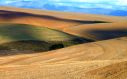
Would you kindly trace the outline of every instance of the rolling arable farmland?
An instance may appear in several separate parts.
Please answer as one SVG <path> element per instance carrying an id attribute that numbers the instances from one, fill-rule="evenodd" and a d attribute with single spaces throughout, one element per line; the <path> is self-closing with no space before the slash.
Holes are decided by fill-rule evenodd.
<path id="1" fill-rule="evenodd" d="M 127 79 L 127 17 L 113 16 L 104 15 L 90 14 L 86 14 L 67 12 L 63 12 L 43 10 L 26 9 L 11 7 L 0 7 L 0 79 Z"/>

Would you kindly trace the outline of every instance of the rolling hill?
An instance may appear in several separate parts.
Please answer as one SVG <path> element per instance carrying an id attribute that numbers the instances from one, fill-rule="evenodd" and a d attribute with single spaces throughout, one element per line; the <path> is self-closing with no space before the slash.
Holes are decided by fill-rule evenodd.
<path id="1" fill-rule="evenodd" d="M 11 24 L 0 24 L 0 55 L 9 55 L 18 53 L 21 54 L 19 53 L 23 54 L 21 52 L 27 53 L 47 51 L 65 47 L 77 44 L 79 44 L 87 42 L 92 42 L 92 40 L 87 39 L 73 35 L 69 34 L 59 31 L 45 27 L 37 27 L 32 25 L 22 24 L 13 24 L 9 23 Z"/>
<path id="2" fill-rule="evenodd" d="M 127 61 L 126 58 L 127 57 L 126 52 L 126 45 L 127 47 L 126 37 L 124 38 L 114 39 L 110 40 L 97 42 L 79 45 L 74 46 L 61 49 L 47 52 L 43 53 L 33 54 L 23 55 L 19 55 L 3 57 L 0 58 L 1 60 L 0 65 L 1 63 L 0 70 L 0 78 L 3 79 L 8 79 L 12 78 L 25 79 L 29 78 L 38 79 L 44 78 L 45 79 L 67 79 L 76 79 L 74 78 L 81 79 L 119 79 L 123 78 L 123 79 L 127 77 L 126 74 L 126 66 L 127 68 L 126 61 Z M 115 49 L 114 47 L 115 45 Z"/>

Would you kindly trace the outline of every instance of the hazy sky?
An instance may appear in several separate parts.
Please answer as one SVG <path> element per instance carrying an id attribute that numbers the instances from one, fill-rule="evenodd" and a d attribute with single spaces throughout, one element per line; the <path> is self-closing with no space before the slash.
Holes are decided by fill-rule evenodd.
<path id="1" fill-rule="evenodd" d="M 34 8 L 32 7 L 36 8 L 41 9 L 45 8 L 45 4 L 52 4 L 59 7 L 60 6 L 67 6 L 73 8 L 71 7 L 84 8 L 100 8 L 105 9 L 116 10 L 120 10 L 127 11 L 127 0 L 0 0 L 0 6 L 13 6 L 27 8 Z"/>
<path id="2" fill-rule="evenodd" d="M 29 4 L 33 4 L 31 3 L 35 4 L 38 3 L 36 4 L 41 5 L 45 3 L 51 3 L 49 4 L 54 3 L 55 4 L 56 3 L 58 5 L 73 6 L 75 6 L 85 8 L 105 8 L 116 9 L 120 9 L 127 10 L 127 0 L 0 0 L 0 5 L 6 5 L 4 6 L 13 4 L 14 6 L 14 3 L 17 7 L 19 5 L 20 6 L 28 3 Z M 77 3 L 79 4 L 76 4 Z M 86 4 L 83 4 L 84 3 Z"/>

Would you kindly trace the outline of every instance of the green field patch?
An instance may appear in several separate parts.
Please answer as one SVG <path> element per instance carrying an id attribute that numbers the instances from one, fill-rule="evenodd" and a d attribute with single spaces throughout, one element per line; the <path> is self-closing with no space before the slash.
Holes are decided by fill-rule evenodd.
<path id="1" fill-rule="evenodd" d="M 91 42 L 92 40 L 87 39 L 80 37 L 76 36 L 60 31 L 44 27 L 40 27 L 31 25 L 23 24 L 0 24 L 0 54 L 4 55 L 6 51 L 7 52 L 16 52 L 14 53 L 10 53 L 13 54 L 27 52 L 27 53 L 32 52 L 41 52 L 53 50 L 62 48 L 74 45 L 83 43 L 87 42 Z"/>

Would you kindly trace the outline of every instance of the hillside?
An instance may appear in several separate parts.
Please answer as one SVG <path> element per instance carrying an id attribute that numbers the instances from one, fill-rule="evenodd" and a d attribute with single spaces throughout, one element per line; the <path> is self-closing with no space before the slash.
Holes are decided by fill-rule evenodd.
<path id="1" fill-rule="evenodd" d="M 44 26 L 45 27 L 51 28 L 66 32 L 67 33 L 80 36 L 81 37 L 88 38 L 94 40 L 103 40 L 108 39 L 125 36 L 127 35 L 126 31 L 127 29 L 126 24 L 127 26 L 127 18 L 125 17 L 106 16 L 98 15 L 85 14 L 75 13 L 61 12 L 49 11 L 37 10 L 25 9 L 9 7 L 0 7 L 0 22 L 3 23 L 12 23 L 27 24 L 34 25 L 40 27 Z M 102 38 L 103 34 L 107 35 L 105 36 L 107 37 Z M 111 33 L 112 33 L 112 35 L 108 35 Z"/>
<path id="2" fill-rule="evenodd" d="M 3 57 L 0 58 L 1 62 L 0 71 L 0 78 L 3 79 L 8 79 L 12 78 L 25 79 L 29 78 L 38 79 L 44 78 L 45 79 L 67 79 L 65 78 L 72 79 L 76 79 L 74 78 L 81 79 L 119 79 L 123 78 L 123 79 L 127 77 L 126 74 L 126 56 L 127 58 L 126 51 L 127 42 L 126 44 L 126 38 L 118 38 L 120 39 L 115 39 L 106 41 L 102 41 L 93 43 L 84 44 L 70 47 L 45 53 L 36 54 L 22 55 L 11 56 Z M 113 50 L 116 49 L 118 50 Z M 114 47 L 115 45 L 115 49 Z M 110 51 L 110 55 L 109 53 Z"/>
<path id="3" fill-rule="evenodd" d="M 48 51 L 61 48 L 77 44 L 85 43 L 93 41 L 88 39 L 87 39 L 73 35 L 65 33 L 61 31 L 59 31 L 52 29 L 44 27 L 37 27 L 32 25 L 22 24 L 15 24 L 9 23 L 11 24 L 7 24 L 3 23 L 5 24 L 0 24 L 0 55 L 5 55 L 9 54 L 7 55 L 15 54 L 13 55 L 20 53 L 18 54 L 28 53 L 37 52 Z M 24 53 L 21 53 L 22 52 Z"/>

